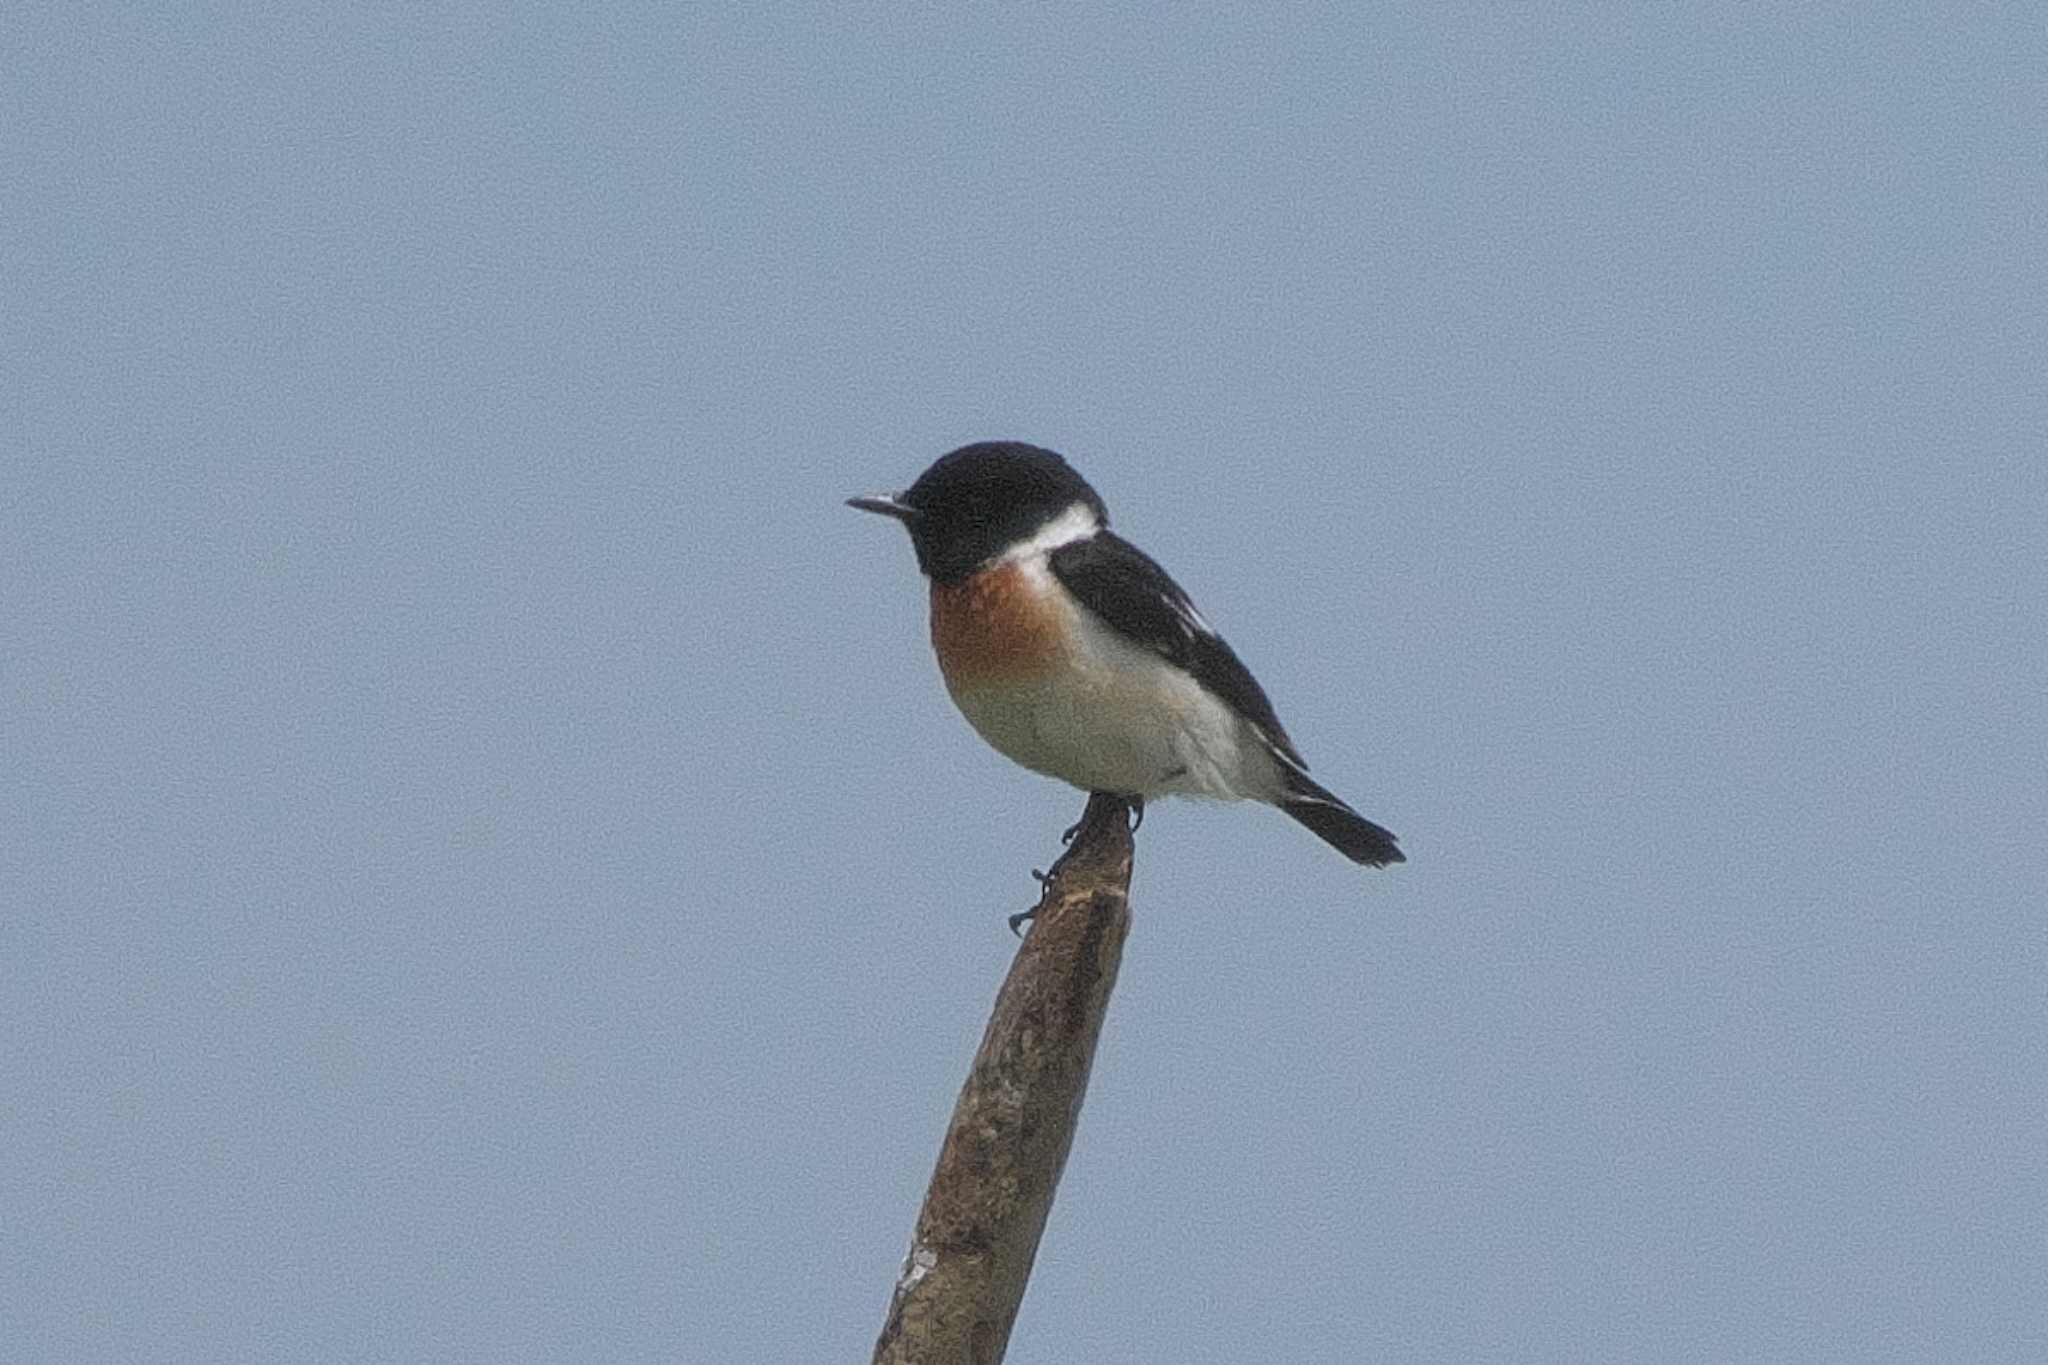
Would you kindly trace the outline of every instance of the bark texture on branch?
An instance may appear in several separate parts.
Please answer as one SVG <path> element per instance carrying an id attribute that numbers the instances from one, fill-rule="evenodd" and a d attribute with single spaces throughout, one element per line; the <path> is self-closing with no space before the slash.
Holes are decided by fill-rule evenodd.
<path id="1" fill-rule="evenodd" d="M 994 1365 L 1002 1359 L 1078 1120 L 1093 1056 L 1130 923 L 1128 893 L 1133 847 L 1124 800 L 1093 794 L 1074 841 L 1058 863 L 1036 910 L 1034 923 L 1008 973 L 953 1115 L 873 1360 L 880 1365 Z"/>

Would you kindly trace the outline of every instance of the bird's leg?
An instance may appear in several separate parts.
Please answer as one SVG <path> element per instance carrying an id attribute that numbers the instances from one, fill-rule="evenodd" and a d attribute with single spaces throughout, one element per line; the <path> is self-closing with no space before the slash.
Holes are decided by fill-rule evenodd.
<path id="1" fill-rule="evenodd" d="M 1142 826 L 1145 809 L 1145 799 L 1141 796 L 1121 796 L 1120 799 L 1128 806 L 1132 821 L 1130 828 L 1134 834 Z M 1070 844 L 1089 820 L 1089 811 L 1084 809 L 1083 817 L 1062 832 L 1061 838 L 1062 844 Z M 1109 795 L 1101 793 L 1091 793 L 1091 803 L 1096 795 Z"/>
<path id="2" fill-rule="evenodd" d="M 1041 899 L 1040 904 L 1008 917 L 1007 922 L 1013 934 L 1021 938 L 1021 926 L 1036 917 L 1040 907 L 1058 881 L 1058 867 L 1056 863 L 1053 871 L 1046 872 L 1033 868 L 1030 874 L 1041 886 Z"/>
<path id="3" fill-rule="evenodd" d="M 1133 833 L 1142 823 L 1145 803 L 1142 797 L 1104 792 L 1091 792 L 1082 818 L 1062 833 L 1062 842 L 1070 846 L 1053 865 L 1050 871 L 1031 870 L 1031 875 L 1040 883 L 1041 895 L 1038 904 L 1027 910 L 1008 917 L 1008 923 L 1013 933 L 1021 937 L 1021 926 L 1035 917 L 1051 898 L 1060 879 L 1064 865 L 1078 850 L 1072 847 L 1074 840 L 1092 823 L 1111 818 L 1126 820 Z"/>

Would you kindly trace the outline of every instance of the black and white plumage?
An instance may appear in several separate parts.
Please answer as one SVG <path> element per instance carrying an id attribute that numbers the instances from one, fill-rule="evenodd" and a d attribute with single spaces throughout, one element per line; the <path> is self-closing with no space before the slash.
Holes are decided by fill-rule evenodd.
<path id="1" fill-rule="evenodd" d="M 1144 799 L 1172 793 L 1273 803 L 1354 861 L 1376 867 L 1404 860 L 1394 837 L 1308 777 L 1306 764 L 1259 683 L 1161 565 L 1108 529 L 1107 509 L 1095 491 L 1055 453 L 1019 443 L 991 442 L 963 447 L 942 458 L 899 498 L 855 498 L 851 504 L 905 521 L 921 567 L 932 580 L 933 638 L 949 691 L 966 718 L 993 747 L 1023 765 L 1084 789 Z"/>

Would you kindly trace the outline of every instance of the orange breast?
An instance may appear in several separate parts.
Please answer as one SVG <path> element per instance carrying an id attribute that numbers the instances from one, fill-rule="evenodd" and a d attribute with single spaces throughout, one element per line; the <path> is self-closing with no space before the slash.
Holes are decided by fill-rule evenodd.
<path id="1" fill-rule="evenodd" d="M 1064 622 L 1056 607 L 1037 591 L 1021 565 L 1007 565 L 977 574 L 959 585 L 931 584 L 931 640 L 949 686 L 1024 679 L 1044 673 L 1056 665 L 1064 652 Z"/>

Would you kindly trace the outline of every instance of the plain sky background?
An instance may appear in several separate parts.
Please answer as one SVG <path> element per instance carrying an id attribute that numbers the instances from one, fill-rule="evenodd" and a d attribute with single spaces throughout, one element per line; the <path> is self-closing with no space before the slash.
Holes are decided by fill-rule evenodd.
<path id="1" fill-rule="evenodd" d="M 0 29 L 0 1361 L 865 1360 L 1022 908 L 1082 798 L 996 758 L 950 709 L 925 644 L 923 587 L 900 529 L 843 508 L 967 440 L 1015 436 L 1064 450 L 1260 675 L 1321 778 L 1402 836 L 1410 864 L 1368 873 L 1262 808 L 1162 804 L 1140 834 L 1133 933 L 1079 1136 L 1012 1345 L 1013 1361 L 2041 1361 L 2048 1345 L 2048 32 L 2037 6 L 1555 7 L 420 7 L 9 5 Z"/>

